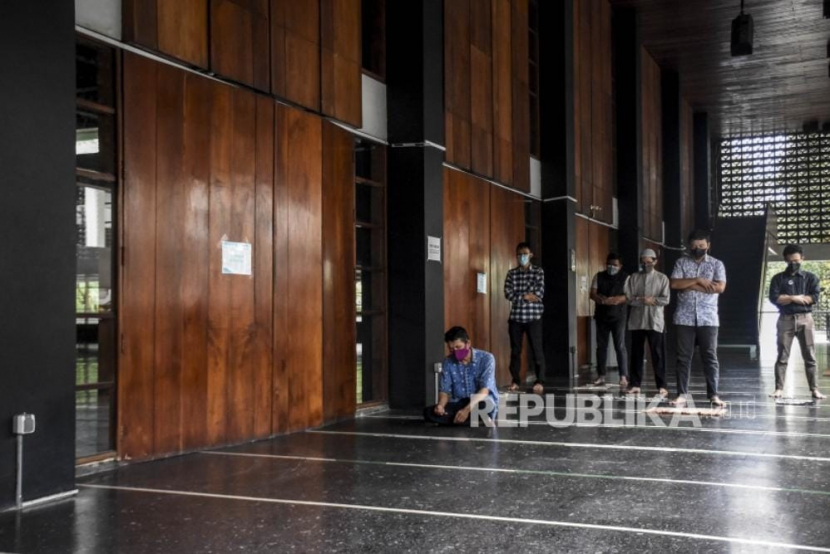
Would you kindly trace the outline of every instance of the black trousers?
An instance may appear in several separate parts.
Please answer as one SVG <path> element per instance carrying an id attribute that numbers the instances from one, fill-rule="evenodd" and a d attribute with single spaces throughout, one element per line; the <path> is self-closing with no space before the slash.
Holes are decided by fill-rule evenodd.
<path id="1" fill-rule="evenodd" d="M 691 367 L 695 347 L 697 343 L 702 361 L 707 387 L 707 394 L 708 398 L 718 395 L 719 365 L 717 354 L 718 327 L 710 326 L 693 326 L 677 325 L 677 382 L 679 394 L 687 394 L 690 379 Z"/>
<path id="2" fill-rule="evenodd" d="M 508 327 L 511 349 L 510 370 L 513 384 L 520 385 L 521 361 L 523 337 L 526 333 L 535 365 L 536 383 L 544 384 L 545 376 L 545 363 L 543 345 L 543 335 L 542 318 L 525 323 L 509 320 Z"/>
<path id="3" fill-rule="evenodd" d="M 645 342 L 648 341 L 656 380 L 656 385 L 658 389 L 668 389 L 666 378 L 665 355 L 665 337 L 664 333 L 650 330 L 631 330 L 632 341 L 631 364 L 631 386 L 636 387 L 641 387 L 644 370 L 645 354 Z"/>
<path id="4" fill-rule="evenodd" d="M 445 415 L 441 416 L 435 414 L 434 409 L 436 405 L 429 406 L 424 409 L 424 417 L 425 421 L 446 426 L 470 426 L 473 419 L 472 412 L 465 423 L 460 424 L 456 424 L 454 420 L 456 413 L 470 404 L 470 398 L 465 398 L 453 402 L 449 402 L 445 407 Z M 479 403 L 479 409 L 485 409 L 487 404 L 483 401 Z"/>
<path id="5" fill-rule="evenodd" d="M 607 322 L 599 320 L 595 320 L 597 335 L 597 345 L 596 358 L 598 375 L 603 378 L 606 374 L 607 355 L 609 335 L 613 336 L 613 342 L 617 358 L 620 377 L 624 377 L 628 378 L 628 363 L 626 346 L 625 342 L 626 332 L 626 320 L 623 318 L 619 320 Z"/>

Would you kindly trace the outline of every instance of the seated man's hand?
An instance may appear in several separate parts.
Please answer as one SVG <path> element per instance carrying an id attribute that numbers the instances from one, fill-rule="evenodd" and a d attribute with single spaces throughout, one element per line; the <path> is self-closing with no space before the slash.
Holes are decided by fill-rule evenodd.
<path id="1" fill-rule="evenodd" d="M 461 424 L 468 420 L 470 412 L 470 407 L 468 406 L 457 412 L 453 422 L 457 424 Z"/>
<path id="2" fill-rule="evenodd" d="M 439 416 L 443 416 L 447 413 L 446 412 L 443 405 L 437 404 L 434 409 L 434 411 L 435 415 Z"/>

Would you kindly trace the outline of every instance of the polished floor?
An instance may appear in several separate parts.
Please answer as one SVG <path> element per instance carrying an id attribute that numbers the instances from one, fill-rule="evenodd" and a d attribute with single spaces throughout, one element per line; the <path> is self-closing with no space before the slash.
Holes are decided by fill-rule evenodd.
<path id="1" fill-rule="evenodd" d="M 547 426 L 544 415 L 551 411 L 558 420 L 591 407 L 570 406 L 561 395 L 524 428 L 470 429 L 429 427 L 411 413 L 382 412 L 319 429 L 252 444 L 129 466 L 80 479 L 78 498 L 20 513 L 0 514 L 0 553 L 339 552 L 777 552 L 830 550 L 830 403 L 781 407 L 766 396 L 772 391 L 772 360 L 751 361 L 743 352 L 723 351 L 721 397 L 734 403 L 732 416 L 667 427 L 670 416 L 634 427 L 623 424 L 627 405 L 613 396 L 602 399 L 601 420 L 563 427 Z M 788 380 L 788 395 L 806 400 L 806 382 L 796 348 Z M 699 367 L 693 374 L 693 392 L 705 390 Z M 827 366 L 827 346 L 820 346 L 820 372 Z M 830 377 L 822 377 L 822 386 L 830 393 Z"/>

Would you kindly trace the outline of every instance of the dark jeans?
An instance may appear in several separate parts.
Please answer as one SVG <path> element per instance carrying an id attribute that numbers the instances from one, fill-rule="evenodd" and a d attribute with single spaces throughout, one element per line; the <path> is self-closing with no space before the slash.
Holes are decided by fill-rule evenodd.
<path id="1" fill-rule="evenodd" d="M 617 321 L 612 321 L 608 322 L 599 320 L 595 320 L 597 335 L 597 347 L 596 358 L 598 375 L 603 378 L 606 374 L 606 368 L 608 345 L 609 333 L 613 338 L 613 342 L 617 358 L 620 376 L 628 378 L 628 361 L 625 341 L 626 321 L 624 318 Z"/>
<path id="2" fill-rule="evenodd" d="M 631 386 L 636 387 L 641 387 L 644 370 L 645 352 L 645 343 L 648 339 L 656 382 L 657 389 L 667 389 L 668 385 L 666 380 L 665 359 L 665 337 L 664 333 L 650 330 L 631 330 L 632 341 L 631 364 Z"/>
<path id="3" fill-rule="evenodd" d="M 454 420 L 456 413 L 470 404 L 470 398 L 465 398 L 453 402 L 449 402 L 445 407 L 445 415 L 441 416 L 435 414 L 434 409 L 436 405 L 429 406 L 424 409 L 424 417 L 425 421 L 446 426 L 452 426 L 456 425 L 463 426 L 470 426 L 473 419 L 472 412 L 465 422 L 461 424 L 456 424 Z M 487 404 L 483 401 L 479 403 L 479 409 L 485 409 Z"/>
<path id="4" fill-rule="evenodd" d="M 513 383 L 520 385 L 522 345 L 523 335 L 527 334 L 530 347 L 535 365 L 536 377 L 536 383 L 544 384 L 545 375 L 545 363 L 543 345 L 542 320 L 538 319 L 527 323 L 523 323 L 510 320 L 508 326 L 511 350 L 510 371 Z"/>
<path id="5" fill-rule="evenodd" d="M 718 395 L 719 365 L 717 355 L 717 347 L 718 327 L 708 326 L 693 326 L 677 325 L 677 382 L 679 394 L 687 394 L 695 345 L 697 343 L 702 361 L 707 387 L 707 396 L 711 398 Z"/>

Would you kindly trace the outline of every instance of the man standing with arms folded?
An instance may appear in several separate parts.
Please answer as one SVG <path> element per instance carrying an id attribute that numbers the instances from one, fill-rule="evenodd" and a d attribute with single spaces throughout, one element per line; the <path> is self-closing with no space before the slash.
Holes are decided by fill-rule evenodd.
<path id="1" fill-rule="evenodd" d="M 631 363 L 630 371 L 631 377 L 628 394 L 639 394 L 642 381 L 646 339 L 649 344 L 659 397 L 667 399 L 668 395 L 665 366 L 664 319 L 664 307 L 670 303 L 670 282 L 666 275 L 656 270 L 657 256 L 653 249 L 646 249 L 639 255 L 643 270 L 630 276 L 625 285 L 625 292 L 630 308 L 627 328 L 631 331 L 632 342 Z"/>
<path id="2" fill-rule="evenodd" d="M 596 356 L 598 377 L 592 384 L 599 387 L 605 385 L 606 367 L 609 335 L 612 335 L 620 376 L 620 393 L 626 392 L 628 385 L 628 364 L 625 340 L 627 301 L 624 289 L 627 277 L 622 268 L 622 262 L 620 256 L 614 253 L 609 253 L 606 260 L 607 266 L 606 271 L 599 272 L 594 276 L 590 292 L 590 297 L 596 304 L 594 319 L 596 327 L 596 341 L 597 345 Z"/>
<path id="3" fill-rule="evenodd" d="M 812 314 L 813 305 L 819 301 L 820 285 L 817 276 L 801 269 L 803 258 L 803 249 L 798 245 L 788 244 L 783 251 L 783 257 L 787 264 L 787 269 L 772 278 L 769 293 L 769 300 L 778 307 L 780 313 L 777 325 L 777 338 L 778 354 L 775 366 L 775 390 L 772 396 L 776 398 L 782 397 L 791 346 L 794 337 L 798 339 L 805 366 L 806 377 L 812 396 L 817 399 L 826 398 L 817 388 L 816 373 L 817 367 L 814 342 L 814 324 Z"/>
<path id="4" fill-rule="evenodd" d="M 707 395 L 711 403 L 716 406 L 725 405 L 718 397 L 719 364 L 717 356 L 717 341 L 719 324 L 718 305 L 719 294 L 724 292 L 726 285 L 726 272 L 722 262 L 708 255 L 710 236 L 708 232 L 696 229 L 688 237 L 689 253 L 676 261 L 671 277 L 671 288 L 678 291 L 677 307 L 673 318 L 677 333 L 677 373 L 678 395 L 672 404 L 686 405 L 693 356 L 696 342 L 699 347 L 707 385 Z"/>
<path id="5" fill-rule="evenodd" d="M 511 311 L 509 316 L 508 327 L 511 349 L 510 370 L 512 381 L 509 390 L 514 393 L 520 389 L 521 359 L 523 335 L 527 335 L 535 364 L 536 376 L 533 392 L 538 395 L 544 393 L 545 363 L 543 346 L 542 319 L 544 308 L 543 301 L 545 286 L 544 269 L 531 264 L 533 254 L 528 243 L 522 242 L 516 248 L 518 266 L 509 270 L 505 279 L 504 292 L 505 298 L 511 302 Z"/>

